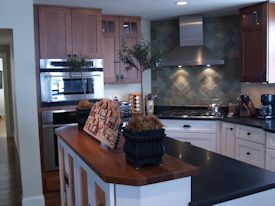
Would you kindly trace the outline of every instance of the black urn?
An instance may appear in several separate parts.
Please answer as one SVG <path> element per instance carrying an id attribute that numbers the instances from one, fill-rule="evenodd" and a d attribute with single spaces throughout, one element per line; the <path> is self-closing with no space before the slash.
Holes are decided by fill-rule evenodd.
<path id="1" fill-rule="evenodd" d="M 137 132 L 126 129 L 123 130 L 123 135 L 125 139 L 124 147 L 123 148 L 126 155 L 126 159 L 131 163 L 137 168 L 141 168 L 145 165 L 153 164 L 158 165 L 162 163 L 162 157 L 164 153 L 165 149 L 164 150 L 163 140 L 166 135 L 164 134 L 165 129 L 153 130 L 152 130 Z"/>
<path id="2" fill-rule="evenodd" d="M 84 128 L 86 121 L 90 113 L 91 109 L 76 109 L 76 120 L 78 124 L 78 127 L 81 131 Z"/>

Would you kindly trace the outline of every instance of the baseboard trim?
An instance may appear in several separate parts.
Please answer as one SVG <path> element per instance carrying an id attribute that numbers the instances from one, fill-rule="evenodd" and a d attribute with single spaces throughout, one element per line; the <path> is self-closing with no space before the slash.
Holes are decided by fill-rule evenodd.
<path id="1" fill-rule="evenodd" d="M 38 195 L 40 196 L 27 197 L 22 199 L 22 206 L 45 206 L 45 204 L 44 195 Z"/>

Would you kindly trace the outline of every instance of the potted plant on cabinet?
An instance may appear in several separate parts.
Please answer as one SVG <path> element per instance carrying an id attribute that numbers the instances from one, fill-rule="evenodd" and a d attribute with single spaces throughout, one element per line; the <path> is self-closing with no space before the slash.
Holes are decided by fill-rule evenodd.
<path id="1" fill-rule="evenodd" d="M 86 91 L 87 93 L 86 88 L 87 81 L 86 79 L 83 75 L 83 73 L 87 68 L 89 64 L 88 60 L 87 62 L 85 56 L 81 55 L 72 54 L 67 56 L 68 67 L 70 74 L 74 72 L 76 72 L 80 73 L 82 81 L 83 89 L 83 93 L 84 99 L 79 101 L 76 107 L 77 117 L 78 125 L 79 129 L 83 129 L 84 126 L 87 118 L 93 105 L 92 103 L 87 100 Z"/>
<path id="2" fill-rule="evenodd" d="M 141 42 L 136 44 L 132 47 L 127 46 L 125 41 L 123 41 L 121 48 L 121 50 L 119 50 L 119 59 L 125 66 L 125 70 L 128 71 L 134 68 L 134 69 L 138 70 L 141 74 L 141 95 L 143 99 L 143 72 L 148 69 L 155 69 L 159 63 L 162 57 L 162 54 L 160 50 L 155 50 L 151 45 L 149 42 L 142 40 Z"/>
<path id="3" fill-rule="evenodd" d="M 125 129 L 123 129 L 123 135 L 125 139 L 124 147 L 123 148 L 126 155 L 126 159 L 131 163 L 137 168 L 141 168 L 143 165 L 150 164 L 161 164 L 162 160 L 162 157 L 164 153 L 164 146 L 162 142 L 163 138 L 166 136 L 164 132 L 165 131 L 164 126 L 157 117 L 153 115 L 149 115 L 145 116 L 136 116 L 131 119 Z"/>

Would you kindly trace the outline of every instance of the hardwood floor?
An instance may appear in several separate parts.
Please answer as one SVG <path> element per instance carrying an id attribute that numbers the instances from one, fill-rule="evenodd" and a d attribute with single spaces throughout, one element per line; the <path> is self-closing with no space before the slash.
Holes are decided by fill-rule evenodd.
<path id="1" fill-rule="evenodd" d="M 61 206 L 60 193 L 59 191 L 55 191 L 53 192 L 48 192 L 44 194 L 45 198 L 45 205 L 48 206 Z"/>
<path id="2" fill-rule="evenodd" d="M 21 196 L 22 192 L 21 187 L 20 172 L 19 161 L 17 152 L 15 144 L 13 138 L 7 138 L 6 135 L 5 116 L 0 119 L 0 206 L 21 206 Z M 45 206 L 60 206 L 60 195 L 59 190 L 55 192 L 51 192 L 45 193 Z"/>
<path id="3" fill-rule="evenodd" d="M 21 206 L 21 185 L 20 174 L 19 161 L 17 152 L 15 144 L 13 138 L 6 138 L 5 122 L 5 118 L 3 116 L 0 120 L 0 206 Z"/>
<path id="4" fill-rule="evenodd" d="M 0 139 L 6 139 L 6 125 L 5 118 L 6 117 L 2 116 L 0 118 Z"/>

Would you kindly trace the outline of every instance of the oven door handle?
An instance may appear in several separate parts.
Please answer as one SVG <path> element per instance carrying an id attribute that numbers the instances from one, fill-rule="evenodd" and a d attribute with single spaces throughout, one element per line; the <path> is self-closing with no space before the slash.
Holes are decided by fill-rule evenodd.
<path id="1" fill-rule="evenodd" d="M 99 76 L 99 77 L 103 75 L 101 74 L 91 74 L 89 75 L 85 74 L 87 75 L 83 74 L 85 75 L 78 74 L 74 74 L 70 75 L 71 74 L 66 75 L 62 74 L 64 75 L 58 75 L 46 74 L 42 77 L 46 78 L 55 77 L 59 77 L 68 79 L 81 78 L 88 78 L 95 77 Z"/>
<path id="2" fill-rule="evenodd" d="M 72 123 L 58 124 L 54 124 L 48 123 L 50 124 L 43 124 L 42 127 L 45 128 L 54 128 L 66 126 L 74 126 L 78 124 L 76 123 Z"/>
<path id="3" fill-rule="evenodd" d="M 74 126 L 78 124 L 76 123 L 70 123 L 66 124 L 53 124 L 53 126 L 54 128 L 66 126 Z"/>

